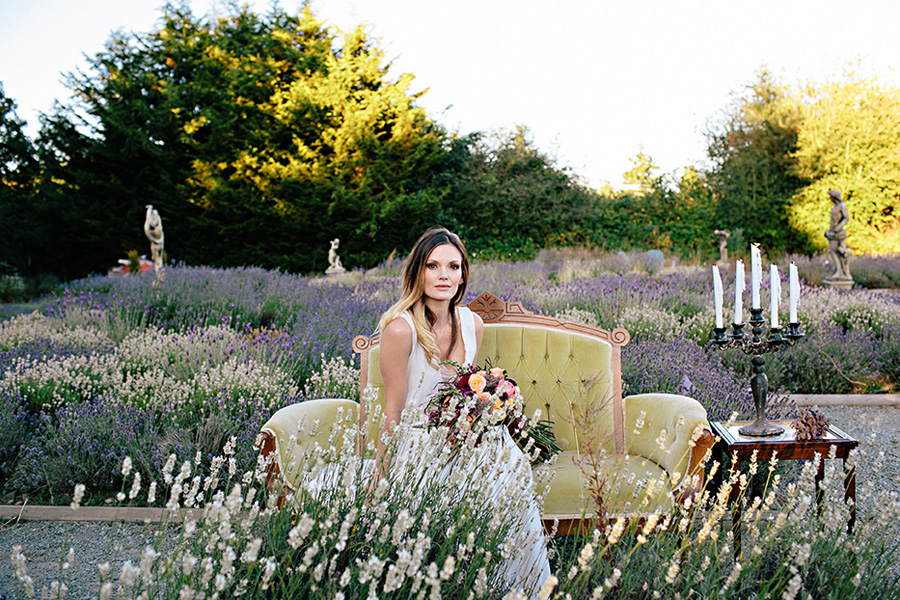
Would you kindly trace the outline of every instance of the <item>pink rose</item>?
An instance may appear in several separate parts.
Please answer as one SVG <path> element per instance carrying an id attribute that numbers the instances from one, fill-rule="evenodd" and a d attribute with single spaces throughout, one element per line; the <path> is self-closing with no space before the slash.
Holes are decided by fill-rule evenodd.
<path id="1" fill-rule="evenodd" d="M 509 399 L 515 398 L 517 394 L 517 387 L 507 380 L 501 380 L 497 386 L 497 394 L 501 396 L 504 392 Z"/>

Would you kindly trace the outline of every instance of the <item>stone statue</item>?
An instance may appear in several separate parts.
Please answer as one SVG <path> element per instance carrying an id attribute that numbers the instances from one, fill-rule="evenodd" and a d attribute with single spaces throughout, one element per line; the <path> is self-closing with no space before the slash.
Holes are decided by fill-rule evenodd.
<path id="1" fill-rule="evenodd" d="M 728 261 L 727 245 L 727 241 L 730 236 L 730 232 L 723 230 L 714 230 L 714 235 L 718 237 L 720 256 L 720 262 L 724 263 Z"/>
<path id="2" fill-rule="evenodd" d="M 144 231 L 151 244 L 151 257 L 156 269 L 158 274 L 163 269 L 164 255 L 164 235 L 161 220 L 158 211 L 148 204 L 146 207 L 147 211 L 144 226 Z"/>
<path id="3" fill-rule="evenodd" d="M 822 282 L 828 285 L 844 289 L 852 288 L 853 280 L 849 270 L 848 261 L 850 250 L 846 244 L 847 233 L 844 228 L 850 221 L 848 208 L 842 199 L 840 191 L 832 188 L 828 193 L 829 198 L 833 204 L 830 215 L 830 228 L 823 234 L 829 241 L 829 251 L 834 264 L 835 271 Z"/>
<path id="4" fill-rule="evenodd" d="M 339 274 L 345 272 L 345 270 L 342 265 L 339 257 L 337 253 L 337 249 L 339 244 L 339 238 L 336 238 L 329 243 L 331 244 L 328 256 L 329 266 L 326 271 L 327 275 Z"/>

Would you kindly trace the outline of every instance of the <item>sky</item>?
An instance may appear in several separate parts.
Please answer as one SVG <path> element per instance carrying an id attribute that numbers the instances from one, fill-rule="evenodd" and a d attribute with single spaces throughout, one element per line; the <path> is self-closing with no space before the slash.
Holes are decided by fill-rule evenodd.
<path id="1" fill-rule="evenodd" d="M 828 0 L 761 0 L 752 3 L 733 0 L 407 0 L 312 0 L 313 12 L 328 24 L 345 31 L 364 23 L 380 42 L 395 75 L 414 73 L 413 91 L 426 91 L 418 102 L 439 122 L 459 134 L 528 128 L 535 145 L 590 186 L 623 188 L 622 174 L 633 166 L 631 159 L 641 152 L 651 157 L 662 173 L 677 176 L 686 165 L 704 166 L 708 127 L 720 123 L 728 108 L 765 67 L 790 85 L 839 79 L 849 70 L 900 87 L 900 34 L 900 3 L 881 0 L 832 1 Z M 28 123 L 27 132 L 33 136 L 38 130 L 38 113 L 50 111 L 55 100 L 70 102 L 63 75 L 86 66 L 84 56 L 99 53 L 114 30 L 146 34 L 156 28 L 164 0 L 0 0 L 0 78 L 6 95 L 18 103 L 17 115 Z M 195 15 L 215 14 L 213 0 L 188 0 Z M 300 0 L 280 0 L 280 7 L 295 12 Z M 250 0 L 249 5 L 264 13 L 271 2 Z"/>

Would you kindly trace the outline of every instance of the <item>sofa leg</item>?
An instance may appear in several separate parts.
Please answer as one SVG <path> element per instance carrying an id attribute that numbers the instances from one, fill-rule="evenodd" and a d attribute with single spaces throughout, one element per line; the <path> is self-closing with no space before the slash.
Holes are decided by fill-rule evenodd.
<path id="1" fill-rule="evenodd" d="M 677 496 L 677 501 L 682 502 L 688 498 L 692 498 L 702 490 L 704 486 L 705 474 L 705 460 L 715 442 L 715 437 L 709 429 L 704 428 L 696 438 L 689 457 L 687 474 L 688 480 L 682 487 Z"/>

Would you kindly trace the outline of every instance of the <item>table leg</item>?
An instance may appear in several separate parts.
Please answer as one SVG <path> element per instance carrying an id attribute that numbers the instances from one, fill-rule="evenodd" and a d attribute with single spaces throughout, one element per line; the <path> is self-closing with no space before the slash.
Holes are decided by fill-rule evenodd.
<path id="1" fill-rule="evenodd" d="M 850 506 L 850 515 L 848 521 L 848 534 L 852 534 L 855 523 L 857 510 L 856 501 L 856 488 L 855 467 L 851 467 L 846 473 L 845 478 L 845 497 L 844 495 L 845 502 L 849 501 L 853 502 Z M 846 468 L 846 459 L 844 459 L 844 465 Z"/>
<path id="2" fill-rule="evenodd" d="M 824 478 L 825 460 L 824 456 L 819 459 L 818 469 L 815 478 L 816 501 L 817 507 L 817 513 L 820 518 L 824 507 L 824 491 L 820 485 Z"/>

